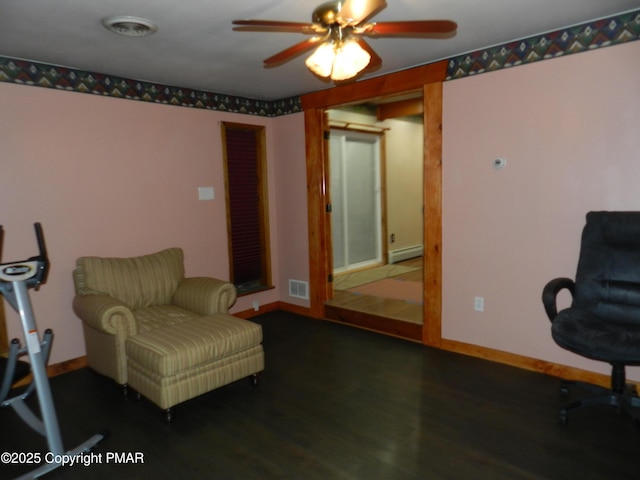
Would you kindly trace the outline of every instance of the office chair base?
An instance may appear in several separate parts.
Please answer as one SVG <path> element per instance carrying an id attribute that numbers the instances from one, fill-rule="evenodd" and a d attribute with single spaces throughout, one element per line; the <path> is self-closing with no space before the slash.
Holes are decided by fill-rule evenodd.
<path id="1" fill-rule="evenodd" d="M 637 393 L 635 386 L 630 384 L 625 386 L 622 392 L 616 392 L 610 389 L 590 384 L 579 383 L 586 389 L 598 394 L 572 402 L 562 407 L 559 413 L 558 420 L 559 424 L 566 424 L 568 420 L 568 416 L 569 412 L 582 408 L 596 406 L 612 406 L 617 408 L 619 412 L 623 413 L 629 416 L 637 427 L 640 427 L 640 410 L 633 411 L 640 408 L 640 398 Z M 568 385 L 575 382 L 562 381 L 560 391 L 563 395 L 568 393 Z"/>

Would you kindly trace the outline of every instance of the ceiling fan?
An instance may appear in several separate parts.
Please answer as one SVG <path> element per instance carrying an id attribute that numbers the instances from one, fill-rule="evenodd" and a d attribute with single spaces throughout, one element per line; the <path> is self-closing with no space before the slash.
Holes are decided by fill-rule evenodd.
<path id="1" fill-rule="evenodd" d="M 453 34 L 457 28 L 457 24 L 449 20 L 395 21 L 377 23 L 368 21 L 388 5 L 385 0 L 339 0 L 321 4 L 312 13 L 312 23 L 266 20 L 236 20 L 232 22 L 236 31 L 299 33 L 312 36 L 264 60 L 265 67 L 275 67 L 315 48 L 315 52 L 304 61 L 308 68 L 319 77 L 326 78 L 339 82 L 353 78 L 363 71 L 369 71 L 377 68 L 382 64 L 382 60 L 362 37 L 376 38 L 381 37 L 443 37 Z"/>

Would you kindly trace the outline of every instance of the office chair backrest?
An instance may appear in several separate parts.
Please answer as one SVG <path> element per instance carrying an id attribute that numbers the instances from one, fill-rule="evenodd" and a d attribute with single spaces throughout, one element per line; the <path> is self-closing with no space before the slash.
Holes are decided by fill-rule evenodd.
<path id="1" fill-rule="evenodd" d="M 619 321 L 640 324 L 640 212 L 602 212 L 587 213 L 587 222 L 583 230 L 581 249 L 575 281 L 575 293 L 572 306 L 590 311 L 603 318 Z"/>

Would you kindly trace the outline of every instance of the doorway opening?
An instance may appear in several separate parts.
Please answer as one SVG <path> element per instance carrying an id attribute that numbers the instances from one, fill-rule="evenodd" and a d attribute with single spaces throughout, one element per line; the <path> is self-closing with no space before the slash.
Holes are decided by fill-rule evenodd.
<path id="1" fill-rule="evenodd" d="M 387 98 L 346 107 L 338 107 L 327 111 L 331 134 L 329 138 L 329 189 L 332 203 L 331 220 L 333 256 L 333 296 L 327 303 L 330 318 L 339 309 L 353 310 L 360 313 L 421 326 L 423 322 L 423 176 L 424 146 L 421 94 Z M 363 256 L 353 265 L 344 262 L 342 251 L 344 226 L 352 223 L 359 228 L 367 227 L 357 245 L 362 246 Z M 361 202 L 368 203 L 369 207 L 345 212 L 335 206 L 341 203 L 345 188 L 354 196 L 362 197 L 364 192 L 371 192 Z M 353 162 L 353 174 L 360 180 L 349 186 L 341 177 L 345 162 Z M 354 152 L 342 146 L 357 142 L 368 142 L 370 148 L 358 148 Z"/>
<path id="2" fill-rule="evenodd" d="M 328 119 L 327 110 L 370 101 L 379 101 L 393 97 L 422 95 L 422 103 L 424 152 L 422 165 L 423 179 L 423 243 L 424 247 L 423 276 L 423 325 L 417 325 L 407 322 L 391 321 L 383 316 L 376 319 L 366 318 L 358 312 L 343 310 L 331 318 L 348 324 L 420 341 L 425 344 L 438 347 L 441 343 L 442 281 L 442 103 L 443 82 L 446 76 L 447 61 L 436 63 L 308 94 L 301 97 L 301 105 L 305 115 L 310 273 L 310 314 L 316 318 L 329 318 L 331 308 L 328 304 L 334 297 L 331 243 L 331 228 L 329 188 L 330 174 L 327 161 L 328 151 Z M 402 106 L 399 100 L 392 108 Z"/>

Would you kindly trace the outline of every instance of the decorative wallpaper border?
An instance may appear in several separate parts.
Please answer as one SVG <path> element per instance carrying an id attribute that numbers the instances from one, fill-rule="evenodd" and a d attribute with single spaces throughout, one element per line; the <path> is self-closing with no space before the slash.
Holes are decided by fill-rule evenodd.
<path id="1" fill-rule="evenodd" d="M 169 86 L 89 72 L 0 56 L 0 82 L 5 82 L 65 90 L 154 103 L 272 117 L 302 112 L 300 97 L 294 97 L 272 101 L 267 101 L 217 93 Z M 446 80 L 453 80 L 468 76 L 520 65 L 640 39 L 640 10 L 633 12 L 565 29 L 454 57 L 449 60 Z"/>
<path id="2" fill-rule="evenodd" d="M 6 82 L 85 93 L 163 104 L 271 117 L 289 114 L 301 111 L 300 98 L 295 97 L 273 101 L 259 100 L 236 96 L 146 82 L 39 63 L 0 56 L 0 82 Z"/>
<path id="3" fill-rule="evenodd" d="M 640 38 L 640 10 L 633 12 L 549 33 L 454 57 L 449 60 L 446 80 L 452 80 L 468 76 L 559 57 L 564 55 L 582 52 L 598 48 L 629 42 Z"/>

